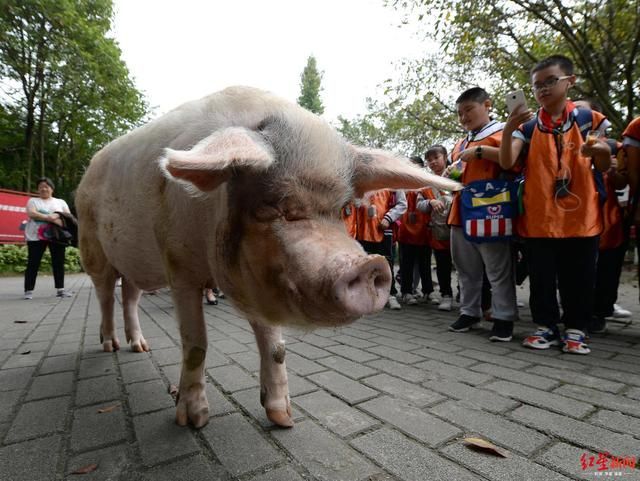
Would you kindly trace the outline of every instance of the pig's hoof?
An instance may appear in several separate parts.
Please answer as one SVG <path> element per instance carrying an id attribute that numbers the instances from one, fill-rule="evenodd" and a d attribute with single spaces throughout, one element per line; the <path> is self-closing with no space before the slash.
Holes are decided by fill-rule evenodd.
<path id="1" fill-rule="evenodd" d="M 185 394 L 179 393 L 178 401 L 176 411 L 176 423 L 181 426 L 186 426 L 189 422 L 196 428 L 200 428 L 206 425 L 209 419 L 209 407 L 203 390 L 202 395 L 193 392 L 189 392 Z"/>
<path id="2" fill-rule="evenodd" d="M 148 344 L 144 338 L 140 336 L 140 339 L 131 342 L 131 350 L 134 352 L 146 352 L 150 351 Z"/>
<path id="3" fill-rule="evenodd" d="M 103 344 L 103 351 L 106 352 L 111 352 L 118 351 L 120 347 L 120 344 L 118 339 L 114 338 L 115 339 L 108 340 L 104 340 L 102 344 Z"/>
<path id="4" fill-rule="evenodd" d="M 291 413 L 290 408 L 286 411 L 278 411 L 270 409 L 266 409 L 266 414 L 268 419 L 272 422 L 278 426 L 288 428 L 293 427 L 294 423 L 291 417 Z"/>

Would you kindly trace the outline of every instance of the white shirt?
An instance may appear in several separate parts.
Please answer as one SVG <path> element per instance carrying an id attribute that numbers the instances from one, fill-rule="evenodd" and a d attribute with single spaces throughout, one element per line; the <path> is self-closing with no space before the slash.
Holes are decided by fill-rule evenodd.
<path id="1" fill-rule="evenodd" d="M 56 212 L 70 212 L 68 205 L 64 200 L 52 197 L 46 199 L 32 197 L 28 200 L 26 208 L 28 210 L 33 209 L 42 214 L 52 214 Z M 46 221 L 40 221 L 30 218 L 25 227 L 25 239 L 28 241 L 38 241 L 38 229 L 42 224 L 46 224 Z"/>

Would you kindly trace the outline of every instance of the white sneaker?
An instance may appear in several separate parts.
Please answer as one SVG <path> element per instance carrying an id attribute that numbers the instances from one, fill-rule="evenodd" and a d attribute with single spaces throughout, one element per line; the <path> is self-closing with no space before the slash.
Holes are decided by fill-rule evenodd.
<path id="1" fill-rule="evenodd" d="M 400 310 L 401 306 L 395 296 L 391 295 L 390 295 L 387 302 L 387 306 L 392 310 Z"/>
<path id="2" fill-rule="evenodd" d="M 428 301 L 429 302 L 433 305 L 439 305 L 441 301 L 441 300 L 437 293 L 435 291 L 430 293 L 426 296 L 426 297 Z"/>
<path id="3" fill-rule="evenodd" d="M 622 319 L 628 318 L 632 316 L 632 312 L 623 308 L 619 305 L 614 303 L 614 307 L 612 316 L 613 318 Z"/>
<path id="4" fill-rule="evenodd" d="M 33 291 L 25 291 L 24 294 L 23 299 L 28 300 L 32 300 L 33 298 Z"/>
<path id="5" fill-rule="evenodd" d="M 402 303 L 406 304 L 407 305 L 416 305 L 418 302 L 416 298 L 411 294 L 407 294 L 409 293 L 402 295 Z"/>
<path id="6" fill-rule="evenodd" d="M 443 311 L 451 311 L 452 309 L 452 302 L 453 300 L 451 296 L 444 296 L 440 302 L 438 306 L 438 310 Z"/>

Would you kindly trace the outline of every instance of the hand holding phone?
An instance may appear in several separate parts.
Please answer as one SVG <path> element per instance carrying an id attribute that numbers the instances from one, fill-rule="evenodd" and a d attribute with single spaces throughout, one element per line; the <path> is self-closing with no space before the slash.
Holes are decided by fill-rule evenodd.
<path id="1" fill-rule="evenodd" d="M 506 95 L 505 100 L 509 114 L 511 114 L 520 104 L 526 109 L 526 99 L 523 90 L 518 90 L 511 92 Z"/>

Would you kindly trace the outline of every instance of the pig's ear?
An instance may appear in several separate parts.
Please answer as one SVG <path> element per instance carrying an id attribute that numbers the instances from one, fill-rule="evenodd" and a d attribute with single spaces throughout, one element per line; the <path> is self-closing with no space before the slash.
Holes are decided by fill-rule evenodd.
<path id="1" fill-rule="evenodd" d="M 188 151 L 180 151 L 167 148 L 164 157 L 161 161 L 162 168 L 171 176 L 194 185 L 198 189 L 202 191 L 211 191 L 231 178 L 234 173 L 245 169 L 257 171 L 267 170 L 274 161 L 274 156 L 270 147 L 258 133 L 247 129 L 238 127 L 231 127 L 214 133 L 201 141 Z"/>
<path id="2" fill-rule="evenodd" d="M 462 189 L 462 185 L 456 181 L 429 173 L 425 170 L 415 166 L 409 160 L 382 150 L 359 148 L 355 147 L 355 164 L 352 182 L 356 199 L 362 196 L 365 192 L 383 189 L 418 189 L 430 186 L 445 190 L 456 191 Z"/>

